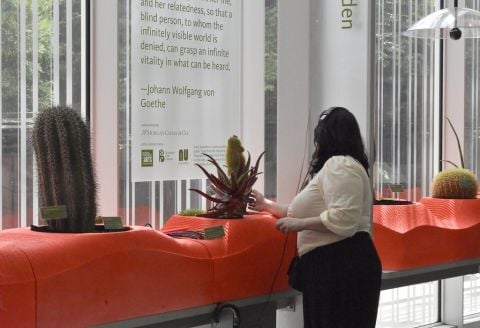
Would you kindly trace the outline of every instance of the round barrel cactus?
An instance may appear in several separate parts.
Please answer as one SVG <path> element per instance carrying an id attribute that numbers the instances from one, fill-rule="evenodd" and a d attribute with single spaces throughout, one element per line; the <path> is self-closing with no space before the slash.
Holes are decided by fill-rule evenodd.
<path id="1" fill-rule="evenodd" d="M 477 179 L 474 173 L 464 167 L 464 160 L 459 137 L 452 123 L 448 117 L 445 117 L 455 136 L 460 157 L 461 165 L 459 166 L 451 161 L 445 159 L 444 161 L 454 166 L 454 168 L 447 169 L 440 172 L 435 176 L 432 185 L 432 197 L 437 198 L 466 199 L 471 199 L 476 198 L 478 187 Z"/>
<path id="2" fill-rule="evenodd" d="M 469 170 L 462 168 L 451 168 L 438 173 L 434 178 L 432 186 L 432 197 L 437 198 L 466 199 L 471 199 L 476 198 L 478 186 L 476 176 Z"/>

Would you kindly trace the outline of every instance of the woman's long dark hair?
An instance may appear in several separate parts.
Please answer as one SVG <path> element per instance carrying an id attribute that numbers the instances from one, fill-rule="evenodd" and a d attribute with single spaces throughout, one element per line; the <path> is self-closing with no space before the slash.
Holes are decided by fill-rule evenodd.
<path id="1" fill-rule="evenodd" d="M 343 107 L 331 107 L 320 114 L 319 120 L 314 132 L 314 140 L 315 148 L 310 165 L 309 174 L 312 178 L 322 168 L 327 160 L 333 156 L 343 155 L 352 157 L 360 163 L 364 167 L 368 174 L 369 165 L 359 126 L 353 114 Z"/>

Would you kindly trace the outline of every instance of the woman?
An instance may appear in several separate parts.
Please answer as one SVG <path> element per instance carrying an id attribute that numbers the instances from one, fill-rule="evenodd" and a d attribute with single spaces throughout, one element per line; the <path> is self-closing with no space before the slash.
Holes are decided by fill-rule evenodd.
<path id="1" fill-rule="evenodd" d="M 308 173 L 310 180 L 307 186 L 295 197 L 290 205 L 284 205 L 265 199 L 263 195 L 257 191 L 253 192 L 254 202 L 250 208 L 260 211 L 267 211 L 280 218 L 277 222 L 277 228 L 285 233 L 298 232 L 297 245 L 302 265 L 304 328 L 375 328 L 381 281 L 381 265 L 371 238 L 371 219 L 372 191 L 367 172 L 369 167 L 358 124 L 352 113 L 341 107 L 333 107 L 321 113 L 314 134 L 315 149 Z"/>

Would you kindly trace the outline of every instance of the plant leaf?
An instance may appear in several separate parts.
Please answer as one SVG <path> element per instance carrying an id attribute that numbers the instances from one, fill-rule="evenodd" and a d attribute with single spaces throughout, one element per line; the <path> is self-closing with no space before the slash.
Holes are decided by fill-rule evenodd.
<path id="1" fill-rule="evenodd" d="M 453 162 L 449 160 L 440 160 L 441 162 L 445 162 L 450 164 L 457 168 L 459 168 L 459 166 Z"/>
<path id="2" fill-rule="evenodd" d="M 461 147 L 460 141 L 457 133 L 452 123 L 448 117 L 446 117 L 446 119 L 450 126 L 454 134 L 456 139 L 459 152 L 461 163 L 461 168 L 463 168 L 465 167 L 464 162 L 463 153 Z M 459 166 L 454 165 L 457 167 Z M 448 160 L 447 162 L 449 162 Z"/>
<path id="3" fill-rule="evenodd" d="M 201 153 L 210 159 L 208 161 L 214 165 L 217 169 L 219 177 L 223 180 L 227 180 L 228 182 L 228 177 L 224 170 L 223 170 L 215 159 L 211 156 L 205 153 Z"/>
<path id="4" fill-rule="evenodd" d="M 230 193 L 232 192 L 232 188 L 230 188 L 230 186 L 224 184 L 220 179 L 216 177 L 212 174 L 207 171 L 204 167 L 197 163 L 195 165 L 199 167 L 204 173 L 213 185 L 214 185 L 219 189 L 225 192 L 226 193 Z"/>
<path id="5" fill-rule="evenodd" d="M 213 202 L 218 203 L 226 203 L 229 201 L 222 200 L 214 197 L 200 190 L 193 188 L 191 188 L 188 190 L 193 191 L 198 193 L 207 199 Z"/>
<path id="6" fill-rule="evenodd" d="M 254 167 L 254 172 L 256 173 L 258 170 L 259 164 L 261 159 L 265 153 L 265 151 L 261 153 L 258 158 Z"/>

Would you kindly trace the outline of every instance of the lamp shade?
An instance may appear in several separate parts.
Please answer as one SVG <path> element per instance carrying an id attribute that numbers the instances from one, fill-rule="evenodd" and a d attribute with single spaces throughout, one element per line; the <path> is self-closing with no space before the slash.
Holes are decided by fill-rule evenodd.
<path id="1" fill-rule="evenodd" d="M 457 28 L 461 31 L 461 38 L 480 38 L 480 12 L 469 8 L 447 8 L 435 12 L 423 18 L 410 27 L 408 30 L 402 33 L 404 35 L 410 37 L 429 39 L 442 39 L 450 37 L 450 33 L 452 29 Z M 455 10 L 457 18 L 455 20 Z"/>

